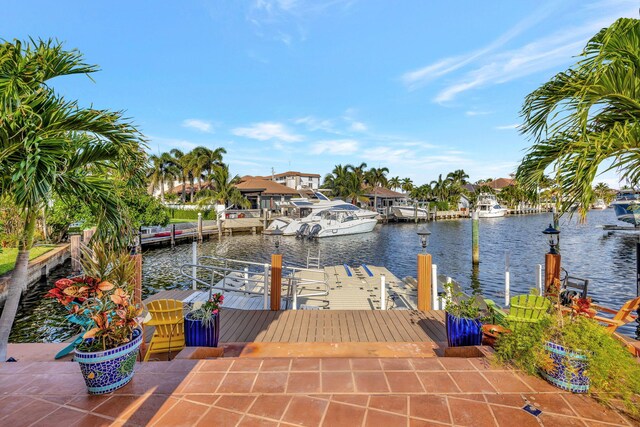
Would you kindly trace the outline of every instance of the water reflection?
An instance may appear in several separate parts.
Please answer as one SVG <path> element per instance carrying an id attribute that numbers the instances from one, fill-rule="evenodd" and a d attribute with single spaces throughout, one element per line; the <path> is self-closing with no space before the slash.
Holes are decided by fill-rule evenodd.
<path id="1" fill-rule="evenodd" d="M 499 303 L 503 303 L 505 256 L 509 252 L 510 262 L 511 294 L 526 293 L 536 286 L 536 264 L 544 264 L 544 255 L 548 250 L 548 244 L 542 233 L 552 219 L 551 214 L 485 219 L 480 220 L 480 264 L 474 268 L 471 261 L 471 220 L 453 220 L 433 222 L 427 225 L 431 233 L 428 251 L 432 255 L 439 272 L 459 282 L 466 291 L 483 294 Z M 590 279 L 589 293 L 600 304 L 617 307 L 636 295 L 635 276 L 635 236 L 619 234 L 606 236 L 598 225 L 616 223 L 613 210 L 590 211 L 586 225 L 563 217 L 560 222 L 563 267 L 573 276 Z M 351 265 L 368 264 L 385 266 L 398 277 L 416 276 L 416 254 L 421 250 L 417 232 L 424 224 L 404 223 L 380 225 L 371 233 L 309 241 L 286 237 L 282 239 L 281 249 L 286 264 L 305 266 L 308 255 L 315 256 L 320 255 L 323 265 L 347 264 Z M 187 288 L 191 282 L 179 274 L 179 265 L 191 263 L 191 244 L 182 244 L 173 249 L 167 247 L 145 251 L 143 259 L 143 293 L 144 297 L 164 289 Z M 274 250 L 274 241 L 266 235 L 240 235 L 206 242 L 198 245 L 199 254 L 260 262 L 268 262 Z M 46 320 L 51 310 L 51 303 L 41 302 L 33 312 L 22 311 L 16 331 L 11 338 L 16 341 L 58 340 L 66 338 L 54 324 L 60 319 Z M 630 334 L 635 327 L 626 327 L 624 332 Z M 52 334 L 47 334 L 48 328 L 53 328 Z"/>

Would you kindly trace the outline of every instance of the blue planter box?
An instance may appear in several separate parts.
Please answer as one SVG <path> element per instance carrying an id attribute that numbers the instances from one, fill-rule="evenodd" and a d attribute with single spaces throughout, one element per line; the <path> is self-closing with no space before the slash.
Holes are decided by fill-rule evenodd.
<path id="1" fill-rule="evenodd" d="M 481 345 L 483 335 L 482 330 L 482 324 L 479 320 L 473 319 L 469 319 L 457 317 L 446 312 L 446 328 L 448 347 L 471 346 Z"/>
<path id="2" fill-rule="evenodd" d="M 195 320 L 190 318 L 190 313 L 185 316 L 185 336 L 186 346 L 191 347 L 217 347 L 218 345 L 220 328 L 219 323 L 219 314 L 214 316 L 213 327 L 205 327 L 200 320 Z"/>

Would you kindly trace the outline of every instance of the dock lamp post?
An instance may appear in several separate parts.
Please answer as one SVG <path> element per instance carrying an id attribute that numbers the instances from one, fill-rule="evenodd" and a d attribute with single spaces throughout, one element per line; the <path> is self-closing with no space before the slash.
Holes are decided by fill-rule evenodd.
<path id="1" fill-rule="evenodd" d="M 277 227 L 271 234 L 273 237 L 275 249 L 275 253 L 271 257 L 271 277 L 270 306 L 272 311 L 279 311 L 281 307 L 282 277 L 282 255 L 280 251 L 281 238 L 283 234 L 279 227 Z"/>
<path id="2" fill-rule="evenodd" d="M 542 232 L 548 239 L 548 243 L 550 248 L 548 253 L 545 256 L 545 295 L 557 292 L 553 285 L 555 280 L 560 280 L 561 262 L 561 255 L 559 254 L 557 249 L 559 244 L 560 235 L 560 231 L 555 228 L 550 224 L 549 227 Z"/>
<path id="3" fill-rule="evenodd" d="M 424 227 L 417 232 L 423 252 L 417 255 L 417 278 L 418 286 L 417 290 L 418 304 L 418 310 L 425 311 L 430 310 L 432 305 L 431 296 L 431 291 L 432 257 L 426 251 L 429 241 L 430 232 Z"/>

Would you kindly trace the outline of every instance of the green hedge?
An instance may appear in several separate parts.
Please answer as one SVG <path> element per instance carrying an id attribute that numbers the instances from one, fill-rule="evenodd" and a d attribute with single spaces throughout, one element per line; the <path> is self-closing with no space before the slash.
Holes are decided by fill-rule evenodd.
<path id="1" fill-rule="evenodd" d="M 203 220 L 216 220 L 216 214 L 215 210 L 202 210 L 202 211 L 182 209 L 170 209 L 170 217 L 173 219 L 180 219 L 197 220 L 199 211 L 201 213 Z"/>

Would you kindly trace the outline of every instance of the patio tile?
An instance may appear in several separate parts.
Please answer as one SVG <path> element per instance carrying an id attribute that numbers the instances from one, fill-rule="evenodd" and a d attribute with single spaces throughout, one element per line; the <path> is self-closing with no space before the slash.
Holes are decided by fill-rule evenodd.
<path id="1" fill-rule="evenodd" d="M 286 393 L 317 393 L 321 392 L 320 375 L 318 372 L 290 372 L 288 379 Z"/>
<path id="2" fill-rule="evenodd" d="M 445 397 L 430 395 L 414 395 L 409 397 L 409 412 L 410 416 L 419 418 L 447 423 L 451 423 L 449 412 L 448 404 Z"/>
<path id="3" fill-rule="evenodd" d="M 382 366 L 383 370 L 388 371 L 403 370 L 407 371 L 409 370 L 413 370 L 413 367 L 408 359 L 381 359 L 380 362 Z"/>
<path id="4" fill-rule="evenodd" d="M 320 359 L 316 358 L 293 358 L 291 365 L 291 371 L 318 371 L 320 368 Z"/>
<path id="5" fill-rule="evenodd" d="M 221 427 L 235 427 L 239 422 L 242 419 L 243 415 L 228 411 L 217 408 L 211 408 L 200 420 L 196 425 L 206 427 L 212 426 Z"/>
<path id="6" fill-rule="evenodd" d="M 180 427 L 182 426 L 187 427 L 195 425 L 203 414 L 209 409 L 206 406 L 183 400 L 173 406 L 170 411 L 168 411 L 153 425 L 160 427 L 166 426 L 169 427 Z"/>
<path id="7" fill-rule="evenodd" d="M 535 392 L 550 392 L 561 393 L 563 391 L 553 386 L 546 381 L 538 377 L 533 376 L 522 373 L 516 373 L 517 376 L 524 382 Z"/>
<path id="8" fill-rule="evenodd" d="M 105 418 L 92 414 L 86 414 L 76 422 L 71 424 L 67 424 L 67 426 L 72 427 L 102 427 L 111 426 L 113 420 Z"/>
<path id="9" fill-rule="evenodd" d="M 496 391 L 486 379 L 482 377 L 482 375 L 476 371 L 474 372 L 460 372 L 454 371 L 449 373 L 462 392 L 478 393 L 487 392 L 494 392 Z"/>
<path id="10" fill-rule="evenodd" d="M 406 415 L 408 411 L 408 400 L 407 396 L 401 395 L 372 395 L 369 400 L 368 408 L 373 409 L 377 409 L 395 413 L 403 415 Z"/>
<path id="11" fill-rule="evenodd" d="M 557 394 L 524 394 L 531 404 L 540 409 L 546 413 L 550 413 L 569 416 L 576 416 L 576 414 L 567 403 L 567 402 Z M 602 408 L 598 408 L 598 410 L 602 410 Z"/>
<path id="12" fill-rule="evenodd" d="M 561 397 L 567 401 L 569 405 L 581 418 L 612 423 L 626 424 L 625 420 L 622 416 L 610 409 L 600 405 L 597 405 L 593 399 L 583 395 L 568 394 Z"/>
<path id="13" fill-rule="evenodd" d="M 334 401 L 346 403 L 366 407 L 369 400 L 369 394 L 335 394 L 331 396 L 331 400 Z"/>
<path id="14" fill-rule="evenodd" d="M 2 419 L 2 425 L 14 427 L 26 427 L 57 410 L 59 406 L 55 404 L 41 401 L 36 404 L 32 404 L 23 409 L 17 410 Z"/>
<path id="15" fill-rule="evenodd" d="M 24 396 L 11 396 L 3 399 L 0 403 L 0 420 L 4 417 L 9 415 L 15 411 L 19 410 L 36 401 L 30 397 Z"/>
<path id="16" fill-rule="evenodd" d="M 422 393 L 424 390 L 420 381 L 414 372 L 385 372 L 389 386 L 392 392 Z"/>
<path id="17" fill-rule="evenodd" d="M 43 418 L 30 425 L 37 427 L 47 427 L 54 426 L 71 425 L 77 422 L 86 415 L 86 412 L 62 407 L 61 407 Z"/>
<path id="18" fill-rule="evenodd" d="M 441 427 L 444 425 L 443 424 L 415 418 L 411 418 L 409 421 L 409 426 L 412 427 Z M 451 425 L 449 424 L 444 424 L 447 425 Z"/>
<path id="19" fill-rule="evenodd" d="M 184 394 L 184 399 L 197 403 L 199 403 L 207 406 L 211 406 L 222 396 L 214 394 Z"/>
<path id="20" fill-rule="evenodd" d="M 427 393 L 457 393 L 461 391 L 447 372 L 419 372 L 416 373 L 421 381 Z"/>
<path id="21" fill-rule="evenodd" d="M 245 415 L 237 426 L 240 427 L 276 427 L 279 425 L 278 422 L 250 416 L 249 415 Z"/>
<path id="22" fill-rule="evenodd" d="M 382 367 L 378 359 L 372 358 L 366 358 L 362 359 L 352 359 L 350 360 L 353 371 L 374 370 L 381 370 Z"/>
<path id="23" fill-rule="evenodd" d="M 228 372 L 222 382 L 218 389 L 218 393 L 249 393 L 251 390 L 256 377 L 256 373 L 236 373 Z"/>
<path id="24" fill-rule="evenodd" d="M 118 418 L 128 412 L 137 407 L 143 403 L 144 398 L 139 396 L 133 396 L 113 395 L 112 397 L 93 409 L 92 412 L 114 418 Z"/>
<path id="25" fill-rule="evenodd" d="M 309 427 L 313 427 L 319 425 L 328 405 L 327 401 L 312 398 L 304 396 L 295 396 L 292 399 L 287 409 L 282 418 L 282 421 Z"/>
<path id="26" fill-rule="evenodd" d="M 474 366 L 478 370 L 482 371 L 493 370 L 493 371 L 500 370 L 504 370 L 505 368 L 494 363 L 492 363 L 492 359 L 486 358 L 472 358 L 468 359 L 469 363 Z"/>
<path id="27" fill-rule="evenodd" d="M 526 412 L 521 408 L 514 408 L 492 405 L 490 405 L 499 427 L 511 427 L 515 425 L 519 427 L 539 427 L 540 423 L 536 417 Z"/>
<path id="28" fill-rule="evenodd" d="M 353 374 L 357 392 L 371 393 L 382 392 L 388 392 L 389 390 L 385 376 L 382 372 L 353 372 Z"/>
<path id="29" fill-rule="evenodd" d="M 484 395 L 488 403 L 492 404 L 508 406 L 520 409 L 519 408 L 523 407 L 527 403 L 523 397 L 521 393 L 515 393 L 509 394 L 505 393 L 499 394 L 492 394 L 488 393 Z"/>
<path id="30" fill-rule="evenodd" d="M 228 372 L 234 372 L 238 371 L 243 372 L 257 372 L 260 368 L 262 361 L 261 359 L 254 359 L 249 358 L 245 359 L 236 359 L 230 367 Z"/>
<path id="31" fill-rule="evenodd" d="M 264 359 L 260 369 L 267 372 L 283 371 L 287 371 L 290 369 L 291 361 L 290 359 Z"/>
<path id="32" fill-rule="evenodd" d="M 448 357 L 440 358 L 439 359 L 440 362 L 446 370 L 452 371 L 461 370 L 475 370 L 475 368 L 466 358 Z"/>
<path id="33" fill-rule="evenodd" d="M 92 411 L 94 408 L 103 403 L 110 398 L 110 396 L 100 395 L 99 396 L 95 395 L 84 394 L 74 397 L 65 404 L 71 406 L 88 411 Z"/>
<path id="34" fill-rule="evenodd" d="M 329 427 L 349 424 L 348 425 L 358 426 L 361 425 L 366 412 L 365 408 L 334 402 L 330 402 L 322 425 Z"/>
<path id="35" fill-rule="evenodd" d="M 259 373 L 253 386 L 252 393 L 284 393 L 286 389 L 289 374 L 286 372 L 266 372 L 264 373 Z"/>
<path id="36" fill-rule="evenodd" d="M 407 422 L 407 415 L 402 415 L 392 414 L 371 409 L 369 409 L 366 414 L 364 426 L 369 427 L 382 427 L 401 426 L 405 426 Z"/>
<path id="37" fill-rule="evenodd" d="M 223 379 L 225 374 L 221 373 L 201 372 L 196 375 L 185 385 L 181 389 L 181 393 L 215 393 Z"/>
<path id="38" fill-rule="evenodd" d="M 496 425 L 494 418 L 488 404 L 480 402 L 476 402 L 468 400 L 461 400 L 453 398 L 449 398 L 448 401 L 454 425 L 465 427 L 487 427 Z"/>
<path id="39" fill-rule="evenodd" d="M 355 391 L 354 380 L 351 372 L 322 372 L 322 392 L 341 393 L 347 393 Z"/>
<path id="40" fill-rule="evenodd" d="M 351 369 L 350 363 L 349 359 L 343 358 L 327 358 L 321 360 L 321 369 L 324 371 L 350 371 Z"/>
<path id="41" fill-rule="evenodd" d="M 529 392 L 531 389 L 512 372 L 505 372 L 495 371 L 493 372 L 483 372 L 484 377 L 500 392 Z"/>
<path id="42" fill-rule="evenodd" d="M 205 360 L 200 363 L 197 368 L 197 372 L 226 372 L 231 365 L 233 364 L 233 360 L 221 358 L 222 359 L 209 360 Z"/>
<path id="43" fill-rule="evenodd" d="M 444 368 L 437 358 L 423 358 L 421 359 L 412 359 L 411 362 L 415 370 L 420 371 L 440 371 L 444 370 Z"/>
<path id="44" fill-rule="evenodd" d="M 220 399 L 214 405 L 221 408 L 239 412 L 246 412 L 248 408 L 252 405 L 255 399 L 255 396 L 231 395 L 220 396 Z"/>
<path id="45" fill-rule="evenodd" d="M 125 413 L 121 418 L 125 420 L 126 422 L 144 426 L 153 423 L 159 419 L 176 404 L 179 400 L 175 398 L 158 395 L 158 396 L 151 395 L 147 397 L 141 405 Z"/>
<path id="46" fill-rule="evenodd" d="M 291 399 L 291 396 L 281 395 L 259 395 L 248 410 L 247 413 L 263 417 L 279 420 L 282 416 L 287 408 Z"/>
<path id="47" fill-rule="evenodd" d="M 591 427 L 589 423 L 581 421 L 581 419 L 551 414 L 544 413 L 540 415 L 540 419 L 544 426 L 563 427 L 583 427 L 587 426 Z"/>

